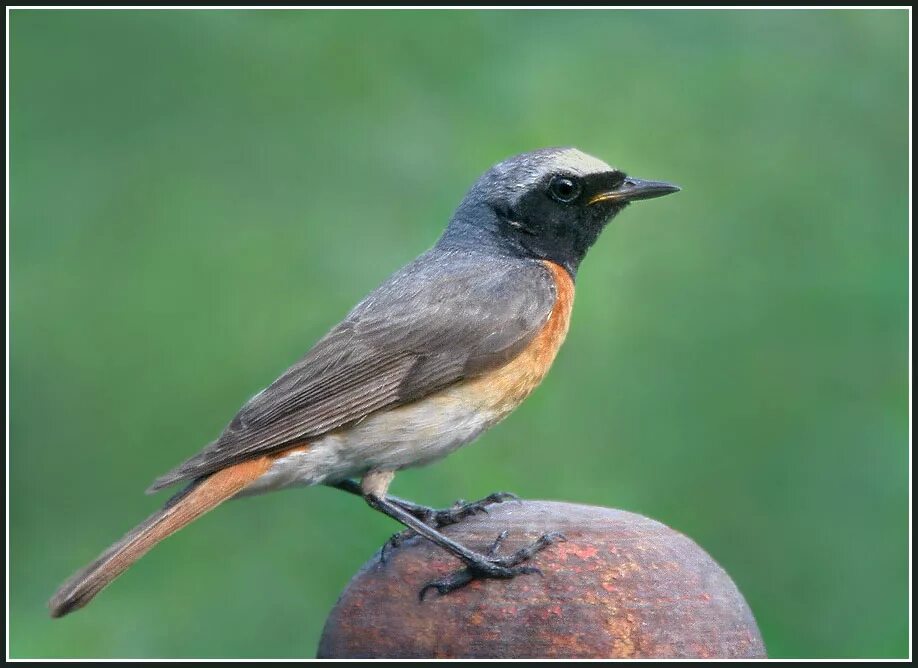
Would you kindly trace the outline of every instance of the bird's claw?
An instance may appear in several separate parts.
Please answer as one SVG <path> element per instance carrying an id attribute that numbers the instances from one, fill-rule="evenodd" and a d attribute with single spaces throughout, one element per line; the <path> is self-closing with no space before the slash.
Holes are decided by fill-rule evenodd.
<path id="1" fill-rule="evenodd" d="M 449 508 L 435 511 L 431 514 L 430 521 L 424 522 L 435 528 L 439 528 L 460 522 L 464 519 L 479 513 L 489 513 L 488 507 L 497 504 L 510 500 L 516 500 L 520 498 L 514 494 L 506 492 L 496 492 L 480 500 L 469 502 L 458 500 Z"/>
<path id="2" fill-rule="evenodd" d="M 379 560 L 380 564 L 385 564 L 388 562 L 389 554 L 392 550 L 398 548 L 403 542 L 417 534 L 411 529 L 407 529 L 392 535 L 383 545 L 380 551 Z"/>
<path id="3" fill-rule="evenodd" d="M 419 592 L 419 600 L 423 601 L 428 591 L 435 589 L 441 596 L 461 588 L 476 579 L 508 579 L 525 574 L 535 574 L 542 575 L 542 570 L 532 565 L 520 565 L 556 541 L 567 540 L 562 534 L 556 532 L 545 534 L 531 544 L 503 557 L 496 557 L 502 543 L 510 532 L 504 531 L 495 540 L 489 549 L 487 555 L 476 561 L 468 563 L 466 567 L 425 585 Z"/>
<path id="4" fill-rule="evenodd" d="M 432 528 L 437 529 L 457 523 L 466 518 L 482 512 L 487 513 L 489 506 L 512 500 L 520 500 L 517 495 L 506 492 L 495 492 L 486 497 L 476 501 L 470 502 L 460 499 L 447 508 L 437 509 L 413 505 L 404 509 Z"/>

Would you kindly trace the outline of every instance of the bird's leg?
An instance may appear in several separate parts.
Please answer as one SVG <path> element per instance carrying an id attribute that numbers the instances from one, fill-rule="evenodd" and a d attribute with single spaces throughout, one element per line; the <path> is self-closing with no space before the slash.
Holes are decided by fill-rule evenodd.
<path id="1" fill-rule="evenodd" d="M 473 502 L 457 501 L 449 507 L 444 509 L 437 509 L 412 502 L 395 496 L 387 495 L 386 499 L 410 514 L 436 529 L 453 524 L 480 512 L 487 512 L 488 506 L 507 501 L 519 499 L 516 495 L 508 492 L 496 492 L 484 498 Z M 347 479 L 330 486 L 363 497 L 360 485 L 354 480 Z"/>
<path id="2" fill-rule="evenodd" d="M 543 535 L 535 542 L 501 559 L 496 557 L 502 543 L 510 532 L 504 531 L 495 539 L 487 553 L 488 558 L 503 565 L 522 568 L 515 565 L 527 560 L 556 541 L 563 541 L 567 539 L 561 534 L 556 532 Z M 431 582 L 424 586 L 418 595 L 422 601 L 427 592 L 432 589 L 436 589 L 440 595 L 444 595 L 462 587 L 477 578 L 495 576 L 484 576 L 477 574 L 474 567 L 469 566 L 465 568 L 454 572 L 443 578 Z M 534 569 L 530 572 L 542 573 L 538 569 Z"/>
<path id="3" fill-rule="evenodd" d="M 422 505 L 390 495 L 386 495 L 386 499 L 431 527 L 438 529 L 458 522 L 465 518 L 481 512 L 488 512 L 486 507 L 506 501 L 519 499 L 516 495 L 508 492 L 496 492 L 482 499 L 472 502 L 458 500 L 448 508 L 438 509 Z M 396 548 L 409 538 L 416 535 L 413 529 L 408 528 L 391 536 L 382 547 L 379 560 L 385 564 L 390 550 Z M 355 495 L 363 497 L 360 484 L 350 478 L 330 485 L 330 486 Z"/>
<path id="4" fill-rule="evenodd" d="M 379 559 L 381 563 L 385 563 L 391 550 L 400 546 L 402 542 L 416 534 L 412 529 L 408 528 L 392 535 L 383 545 L 380 551 Z M 423 521 L 430 516 L 429 510 L 433 510 L 396 497 L 386 495 L 387 499 Z M 363 494 L 360 484 L 351 479 L 346 479 L 329 486 L 363 498 Z"/>
<path id="5" fill-rule="evenodd" d="M 377 484 L 375 479 L 368 483 L 371 473 L 364 480 L 361 486 L 364 491 L 364 497 L 368 505 L 394 519 L 453 554 L 465 564 L 465 568 L 442 579 L 434 581 L 423 587 L 419 594 L 421 601 L 429 589 L 435 589 L 443 595 L 464 586 L 476 578 L 512 578 L 519 574 L 541 573 L 537 568 L 520 564 L 551 544 L 556 540 L 562 540 L 563 536 L 557 533 L 544 535 L 532 544 L 504 557 L 496 557 L 496 551 L 506 534 L 501 534 L 487 555 L 475 552 L 437 531 L 387 498 L 384 492 L 389 480 Z"/>

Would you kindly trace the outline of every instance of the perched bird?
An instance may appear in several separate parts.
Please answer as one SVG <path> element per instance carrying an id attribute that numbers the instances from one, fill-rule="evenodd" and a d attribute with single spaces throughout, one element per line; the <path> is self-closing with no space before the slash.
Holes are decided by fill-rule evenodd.
<path id="1" fill-rule="evenodd" d="M 228 499 L 301 485 L 330 485 L 363 496 L 368 504 L 460 558 L 464 568 L 423 588 L 446 593 L 478 577 L 507 578 L 537 570 L 523 563 L 558 537 L 549 534 L 511 555 L 497 556 L 497 542 L 489 553 L 481 554 L 451 540 L 437 529 L 513 495 L 496 494 L 477 502 L 436 511 L 386 494 L 396 471 L 441 459 L 509 415 L 543 379 L 567 333 L 574 296 L 574 280 L 580 263 L 607 223 L 632 201 L 657 197 L 680 190 L 670 183 L 636 179 L 574 148 L 549 148 L 514 156 L 490 168 L 467 193 L 437 243 L 378 287 L 294 365 L 244 405 L 215 442 L 154 482 L 149 492 L 186 482 L 184 489 L 62 586 L 49 603 L 54 618 L 80 608 L 160 541 Z"/>

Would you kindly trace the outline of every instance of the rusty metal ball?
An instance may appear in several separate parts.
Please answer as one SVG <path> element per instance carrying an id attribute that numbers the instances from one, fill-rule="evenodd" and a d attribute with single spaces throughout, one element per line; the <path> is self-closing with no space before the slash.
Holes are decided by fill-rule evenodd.
<path id="1" fill-rule="evenodd" d="M 732 580 L 710 556 L 687 537 L 654 520 L 621 510 L 547 501 L 514 501 L 492 506 L 489 513 L 476 515 L 443 530 L 448 536 L 484 553 L 501 531 L 510 530 L 500 553 L 509 553 L 548 532 L 561 531 L 568 540 L 549 546 L 531 561 L 544 575 L 522 575 L 510 580 L 480 580 L 444 596 L 432 592 L 421 602 L 417 593 L 430 580 L 444 576 L 462 565 L 455 559 L 426 540 L 415 537 L 388 552 L 384 563 L 377 552 L 350 582 L 328 618 L 319 646 L 318 658 L 764 658 L 765 649 L 751 611 Z"/>

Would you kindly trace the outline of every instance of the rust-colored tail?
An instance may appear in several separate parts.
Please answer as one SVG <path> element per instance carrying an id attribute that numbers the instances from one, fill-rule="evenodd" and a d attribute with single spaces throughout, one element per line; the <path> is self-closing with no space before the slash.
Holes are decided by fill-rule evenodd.
<path id="1" fill-rule="evenodd" d="M 186 491 L 178 495 L 101 554 L 97 559 L 75 574 L 61 586 L 49 602 L 51 617 L 61 617 L 88 604 L 97 594 L 158 543 L 234 495 L 267 471 L 270 465 L 268 457 L 240 463 L 219 471 L 200 481 L 192 484 Z"/>

